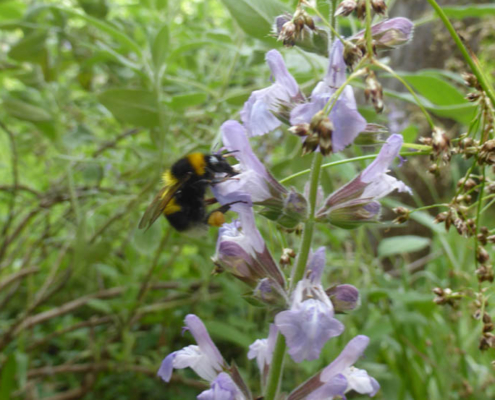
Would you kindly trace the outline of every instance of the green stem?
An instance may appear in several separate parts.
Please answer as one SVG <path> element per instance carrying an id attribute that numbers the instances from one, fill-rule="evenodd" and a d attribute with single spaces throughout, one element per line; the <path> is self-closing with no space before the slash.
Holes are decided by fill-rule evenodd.
<path id="1" fill-rule="evenodd" d="M 455 29 L 446 15 L 442 9 L 435 0 L 427 0 L 436 12 L 449 32 L 463 56 L 465 60 L 478 80 L 479 83 L 487 95 L 490 99 L 493 105 L 495 106 L 495 93 L 493 89 L 489 84 L 483 73 L 475 61 L 475 57 L 472 56 L 468 51 L 462 40 L 457 33 Z"/>
<path id="2" fill-rule="evenodd" d="M 423 105 L 418 97 L 414 91 L 408 83 L 394 71 L 386 65 L 383 64 L 375 60 L 374 63 L 375 65 L 391 74 L 391 75 L 402 83 L 411 94 L 417 103 L 417 104 L 425 116 L 428 123 L 432 129 L 436 126 L 435 125 L 430 115 Z"/>
<path id="3" fill-rule="evenodd" d="M 292 272 L 292 278 L 290 284 L 291 290 L 293 290 L 298 281 L 302 279 L 307 263 L 313 237 L 314 223 L 314 219 L 318 186 L 322 163 L 323 155 L 319 152 L 315 152 L 313 159 L 311 170 L 309 196 L 309 207 L 310 205 L 309 215 L 304 227 L 302 240 L 298 255 L 297 261 Z M 264 400 L 273 400 L 276 398 L 279 388 L 282 375 L 284 359 L 285 357 L 286 345 L 284 337 L 278 333 L 269 374 L 266 392 Z"/>
<path id="4" fill-rule="evenodd" d="M 322 22 L 330 29 L 332 34 L 332 38 L 337 37 L 343 44 L 345 43 L 345 39 L 339 34 L 332 24 L 327 21 L 326 19 L 317 8 L 318 7 L 312 7 L 308 5 L 308 7 L 314 11 L 316 15 L 317 15 L 321 18 L 321 22 Z"/>
<path id="5" fill-rule="evenodd" d="M 348 163 L 371 159 L 375 159 L 378 155 L 378 153 L 374 154 L 356 157 L 337 161 L 324 164 L 320 167 L 323 169 Z M 311 172 L 311 169 L 307 169 L 298 172 L 283 179 L 278 182 L 284 183 L 295 178 L 305 175 Z M 401 152 L 400 155 L 405 156 L 428 155 L 431 154 L 431 151 L 418 151 L 416 152 Z"/>
<path id="6" fill-rule="evenodd" d="M 373 57 L 374 52 L 373 51 L 372 37 L 371 30 L 371 25 L 372 21 L 371 14 L 371 0 L 366 0 L 366 7 L 365 36 L 367 48 L 367 51 L 369 55 L 369 57 Z"/>

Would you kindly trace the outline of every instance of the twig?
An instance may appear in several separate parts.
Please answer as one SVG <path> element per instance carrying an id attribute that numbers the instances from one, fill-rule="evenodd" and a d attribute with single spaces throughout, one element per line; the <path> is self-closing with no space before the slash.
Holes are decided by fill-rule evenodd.
<path id="1" fill-rule="evenodd" d="M 29 268 L 24 268 L 17 272 L 8 276 L 7 278 L 0 282 L 0 292 L 18 280 L 20 280 L 24 277 L 30 274 L 36 273 L 40 271 L 40 267 L 33 267 Z"/>
<path id="2" fill-rule="evenodd" d="M 15 136 L 11 130 L 0 120 L 0 126 L 7 134 L 9 138 L 11 145 L 11 149 L 12 169 L 13 187 L 11 199 L 9 206 L 9 212 L 6 223 L 2 229 L 0 236 L 6 237 L 11 224 L 14 218 L 15 210 L 15 202 L 17 193 L 17 189 L 19 184 L 18 165 L 18 156 L 15 141 Z"/>
<path id="3" fill-rule="evenodd" d="M 122 140 L 130 136 L 132 136 L 140 132 L 142 130 L 138 128 L 134 128 L 136 129 L 131 129 L 127 131 L 126 131 L 118 136 L 112 141 L 107 142 L 105 143 L 98 149 L 93 153 L 92 157 L 96 158 L 100 155 L 105 151 L 111 148 L 113 148 Z"/>

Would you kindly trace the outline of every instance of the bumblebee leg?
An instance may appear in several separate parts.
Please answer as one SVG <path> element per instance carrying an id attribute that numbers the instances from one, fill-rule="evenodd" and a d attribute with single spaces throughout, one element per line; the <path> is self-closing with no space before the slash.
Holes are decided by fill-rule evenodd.
<path id="1" fill-rule="evenodd" d="M 224 214 L 230 209 L 232 205 L 239 203 L 247 203 L 244 201 L 239 200 L 241 201 L 237 201 L 229 203 L 217 208 L 209 213 L 206 218 L 205 222 L 209 225 L 213 226 L 218 227 L 222 226 L 225 222 L 225 218 Z"/>

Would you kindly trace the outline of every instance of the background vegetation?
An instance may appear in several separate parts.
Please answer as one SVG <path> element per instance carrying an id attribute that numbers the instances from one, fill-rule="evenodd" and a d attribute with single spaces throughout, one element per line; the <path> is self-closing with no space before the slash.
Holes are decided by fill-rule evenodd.
<path id="1" fill-rule="evenodd" d="M 227 119 L 235 117 L 252 90 L 266 86 L 270 74 L 264 63 L 265 51 L 281 45 L 268 35 L 273 17 L 293 7 L 295 1 L 230 0 L 214 1 L 120 0 L 38 1 L 0 0 L 0 399 L 157 399 L 194 398 L 203 386 L 189 371 L 180 371 L 168 386 L 154 377 L 162 359 L 170 352 L 190 343 L 180 332 L 185 314 L 199 314 L 227 360 L 235 359 L 245 377 L 257 375 L 255 363 L 247 360 L 246 349 L 255 339 L 267 336 L 265 315 L 238 295 L 249 290 L 230 276 L 212 275 L 216 233 L 212 228 L 206 238 L 191 239 L 171 231 L 164 219 L 145 233 L 136 229 L 142 212 L 157 189 L 162 170 L 179 157 L 194 150 L 206 151 L 217 148 L 219 126 Z M 372 340 L 361 365 L 383 385 L 377 399 L 489 399 L 495 396 L 492 349 L 483 352 L 478 349 L 482 323 L 474 318 L 474 292 L 479 289 L 474 260 L 474 241 L 432 222 L 440 209 L 414 212 L 406 225 L 392 225 L 393 214 L 385 213 L 382 224 L 351 231 L 320 229 L 314 245 L 326 245 L 331 268 L 323 280 L 328 284 L 350 283 L 361 289 L 362 307 L 344 317 L 347 330 L 326 347 L 320 361 L 303 363 L 301 368 L 288 369 L 285 382 L 299 382 L 330 361 L 355 334 L 367 334 Z M 393 58 L 400 73 L 420 95 L 422 102 L 453 138 L 466 131 L 477 107 L 464 99 L 468 91 L 459 75 L 467 69 L 430 8 L 417 15 L 416 2 L 396 1 L 402 15 L 416 20 L 416 39 L 401 51 L 404 60 L 410 51 L 418 61 L 406 65 Z M 448 203 L 472 161 L 457 158 L 437 175 L 427 173 L 428 157 L 411 157 L 398 174 L 414 190 L 414 198 L 395 196 L 385 204 L 390 208 L 407 201 L 411 208 L 437 203 Z M 485 71 L 493 71 L 495 6 L 482 4 L 465 6 L 455 1 L 444 8 L 476 50 Z M 429 132 L 411 96 L 392 82 L 385 89 L 386 112 L 379 119 L 369 106 L 359 109 L 369 122 L 391 123 L 410 143 Z M 310 158 L 293 158 L 300 151 L 299 140 L 282 132 L 252 139 L 253 148 L 279 179 L 309 167 Z M 289 68 L 304 90 L 313 87 L 323 74 L 327 59 L 295 49 L 283 51 Z M 351 179 L 366 163 L 350 163 L 324 170 L 322 178 L 325 194 Z M 273 251 L 285 242 L 295 249 L 300 238 L 282 232 L 265 219 L 262 233 Z M 435 286 L 470 294 L 454 305 L 437 306 L 433 301 Z M 352 146 L 344 155 L 333 155 L 329 161 L 376 151 L 373 147 Z M 493 230 L 493 207 L 482 214 L 484 224 Z M 289 182 L 302 191 L 307 177 L 299 177 Z M 359 27 L 342 20 L 345 36 Z M 443 65 L 422 65 L 430 58 L 443 58 Z M 327 16 L 329 4 L 319 0 L 320 10 Z M 427 30 L 434 34 L 427 43 L 421 33 Z M 485 284 L 488 297 L 494 289 Z M 495 312 L 489 306 L 485 309 L 495 318 Z"/>

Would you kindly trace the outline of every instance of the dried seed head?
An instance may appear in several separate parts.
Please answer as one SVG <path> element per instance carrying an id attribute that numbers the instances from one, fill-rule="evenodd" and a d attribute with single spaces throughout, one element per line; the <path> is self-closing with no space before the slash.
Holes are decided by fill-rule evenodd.
<path id="1" fill-rule="evenodd" d="M 447 162 L 450 160 L 451 156 L 450 144 L 450 140 L 446 134 L 444 130 L 438 127 L 434 127 L 432 134 L 432 146 L 435 153 L 437 157 L 441 158 L 442 161 Z"/>
<path id="2" fill-rule="evenodd" d="M 404 207 L 397 207 L 393 209 L 393 212 L 397 215 L 397 219 L 396 217 L 393 222 L 399 224 L 403 223 L 409 220 L 410 210 Z"/>
<path id="3" fill-rule="evenodd" d="M 302 154 L 303 156 L 316 150 L 319 144 L 319 140 L 318 135 L 311 133 L 306 138 L 302 146 Z"/>
<path id="4" fill-rule="evenodd" d="M 477 184 L 475 180 L 471 178 L 465 179 L 466 178 L 462 178 L 458 181 L 457 186 L 459 187 L 463 187 L 465 191 L 469 191 L 474 188 Z"/>
<path id="5" fill-rule="evenodd" d="M 366 1 L 364 0 L 358 0 L 357 6 L 356 7 L 356 11 L 358 19 L 363 20 L 365 19 L 366 15 Z"/>
<path id="6" fill-rule="evenodd" d="M 487 237 L 487 242 L 492 243 L 490 244 L 495 244 L 495 235 L 491 235 Z"/>
<path id="7" fill-rule="evenodd" d="M 282 254 L 280 258 L 280 264 L 283 266 L 289 265 L 290 263 L 290 257 L 288 255 L 284 254 Z"/>
<path id="8" fill-rule="evenodd" d="M 296 39 L 296 27 L 295 23 L 291 20 L 285 23 L 280 31 L 279 35 L 277 40 L 282 42 L 284 46 L 288 47 L 292 47 L 295 45 Z"/>
<path id="9" fill-rule="evenodd" d="M 382 0 L 371 0 L 371 5 L 373 9 L 377 14 L 384 15 L 386 14 L 387 8 L 386 3 Z"/>
<path id="10" fill-rule="evenodd" d="M 349 16 L 355 9 L 356 11 L 357 3 L 355 0 L 343 0 L 339 5 L 336 10 L 334 15 L 337 16 Z"/>
<path id="11" fill-rule="evenodd" d="M 460 218 L 456 218 L 453 222 L 453 224 L 456 229 L 461 236 L 467 236 L 469 231 L 466 223 Z"/>
<path id="12" fill-rule="evenodd" d="M 352 70 L 355 65 L 356 64 L 360 61 L 363 56 L 363 52 L 359 49 L 360 48 L 349 41 L 345 41 L 344 46 L 344 50 L 343 54 L 344 60 L 347 66 Z"/>
<path id="13" fill-rule="evenodd" d="M 465 98 L 470 102 L 475 102 L 480 99 L 481 93 L 479 92 L 470 92 L 472 93 L 468 93 Z"/>
<path id="14" fill-rule="evenodd" d="M 492 321 L 491 317 L 490 316 L 486 311 L 483 315 L 483 323 L 486 324 L 491 323 Z"/>
<path id="15" fill-rule="evenodd" d="M 489 282 L 493 282 L 494 280 L 494 275 L 492 266 L 488 265 L 482 265 L 476 270 L 476 274 L 480 283 L 485 281 Z"/>
<path id="16" fill-rule="evenodd" d="M 433 289 L 433 293 L 437 295 L 438 296 L 443 296 L 444 294 L 444 292 L 442 288 L 438 287 L 437 287 Z"/>
<path id="17" fill-rule="evenodd" d="M 382 86 L 378 80 L 377 81 L 376 75 L 373 70 L 369 72 L 365 79 L 366 88 L 365 89 L 365 97 L 368 101 L 370 97 L 377 113 L 382 113 L 384 105 L 383 102 L 383 91 Z"/>
<path id="18" fill-rule="evenodd" d="M 483 329 L 483 333 L 487 333 L 493 331 L 494 329 L 494 324 L 492 323 L 486 323 L 485 325 L 484 323 Z"/>
<path id="19" fill-rule="evenodd" d="M 418 140 L 422 143 L 429 146 L 432 146 L 433 141 L 432 138 L 428 137 L 422 137 Z"/>
<path id="20" fill-rule="evenodd" d="M 480 233 L 477 235 L 477 239 L 483 246 L 487 244 L 487 238 L 486 234 Z"/>
<path id="21" fill-rule="evenodd" d="M 477 253 L 476 257 L 479 263 L 483 264 L 487 262 L 490 258 L 489 254 L 488 253 L 484 247 L 480 246 L 478 246 Z"/>
<path id="22" fill-rule="evenodd" d="M 428 167 L 428 172 L 435 175 L 439 173 L 439 167 L 435 162 Z"/>
<path id="23" fill-rule="evenodd" d="M 313 133 L 317 135 L 319 139 L 320 150 L 323 155 L 327 155 L 332 152 L 332 135 L 334 127 L 328 116 L 326 116 L 322 110 L 314 115 L 311 121 L 310 125 L 310 129 Z"/>
<path id="24" fill-rule="evenodd" d="M 291 258 L 295 258 L 296 256 L 296 254 L 294 250 L 290 248 L 285 248 L 283 251 L 283 253 L 287 255 Z"/>
<path id="25" fill-rule="evenodd" d="M 495 165 L 495 139 L 493 139 L 485 142 L 481 148 L 479 155 L 478 162 L 481 164 Z"/>
<path id="26" fill-rule="evenodd" d="M 475 75 L 470 73 L 463 73 L 462 76 L 466 85 L 469 87 L 475 88 L 479 90 L 481 89 L 481 88 L 477 79 Z"/>
<path id="27" fill-rule="evenodd" d="M 290 127 L 288 130 L 289 132 L 298 136 L 303 137 L 307 136 L 310 132 L 310 125 L 307 123 L 303 123 L 301 124 L 295 125 Z"/>

